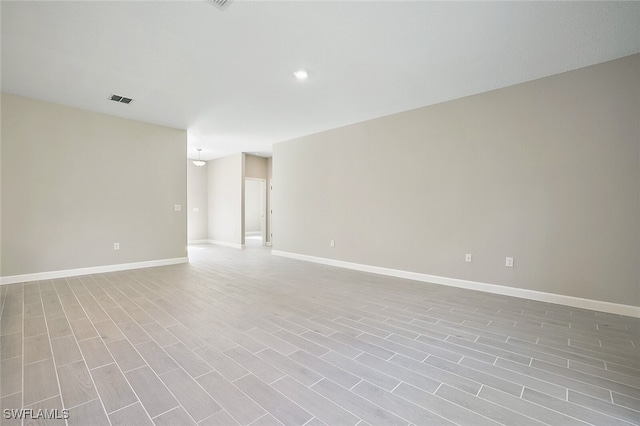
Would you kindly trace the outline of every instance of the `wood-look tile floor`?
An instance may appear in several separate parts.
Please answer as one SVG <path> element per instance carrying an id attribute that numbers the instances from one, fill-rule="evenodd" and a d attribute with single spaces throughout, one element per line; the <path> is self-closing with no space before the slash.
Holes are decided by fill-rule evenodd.
<path id="1" fill-rule="evenodd" d="M 41 423 L 77 425 L 375 425 L 400 424 L 516 425 L 565 424 L 619 425 L 640 424 L 640 320 L 632 318 L 357 272 L 272 256 L 266 249 L 239 250 L 205 245 L 190 247 L 190 264 L 0 286 L 2 425 L 39 423 L 5 418 L 6 409 L 69 409 L 69 419 Z"/>

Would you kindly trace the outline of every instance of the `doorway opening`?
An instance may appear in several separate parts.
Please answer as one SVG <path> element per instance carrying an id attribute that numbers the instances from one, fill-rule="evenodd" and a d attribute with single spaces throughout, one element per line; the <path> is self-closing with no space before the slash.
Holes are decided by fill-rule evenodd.
<path id="1" fill-rule="evenodd" d="M 266 223 L 266 179 L 245 178 L 245 200 L 244 215 L 245 221 L 244 225 L 245 233 L 245 247 L 253 247 L 266 245 L 267 240 L 266 235 L 267 230 Z"/>

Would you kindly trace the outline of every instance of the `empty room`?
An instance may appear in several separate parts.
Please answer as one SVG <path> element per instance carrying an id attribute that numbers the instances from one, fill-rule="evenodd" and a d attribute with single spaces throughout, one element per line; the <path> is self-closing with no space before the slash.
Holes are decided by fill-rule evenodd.
<path id="1" fill-rule="evenodd" d="M 0 425 L 314 426 L 441 425 L 640 425 L 640 2 L 243 1 L 239 0 L 137 1 L 1 1 L 0 6 L 1 56 L 0 165 Z"/>

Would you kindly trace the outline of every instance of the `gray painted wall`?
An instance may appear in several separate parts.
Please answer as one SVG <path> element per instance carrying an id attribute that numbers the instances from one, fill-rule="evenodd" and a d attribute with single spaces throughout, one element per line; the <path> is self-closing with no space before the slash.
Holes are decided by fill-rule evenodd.
<path id="1" fill-rule="evenodd" d="M 208 164 L 202 167 L 198 167 L 193 164 L 192 160 L 187 160 L 187 203 L 188 211 L 187 218 L 188 240 L 193 241 L 204 240 L 208 239 Z"/>
<path id="2" fill-rule="evenodd" d="M 263 157 L 245 154 L 245 177 L 249 178 L 264 179 L 268 179 L 268 159 Z"/>
<path id="3" fill-rule="evenodd" d="M 461 279 L 636 306 L 640 304 L 640 54 L 519 85 L 336 129 L 275 145 L 273 159 L 274 250 Z M 515 268 L 505 268 L 505 256 L 515 257 Z M 465 264 L 465 253 L 473 254 L 473 262 Z"/>
<path id="4" fill-rule="evenodd" d="M 186 211 L 186 132 L 53 104 L 8 94 L 2 94 L 1 201 L 2 248 L 1 275 L 6 276 L 185 257 L 187 240 Z M 174 204 L 182 205 L 182 212 L 174 211 Z M 120 250 L 115 252 L 112 245 L 120 242 Z"/>

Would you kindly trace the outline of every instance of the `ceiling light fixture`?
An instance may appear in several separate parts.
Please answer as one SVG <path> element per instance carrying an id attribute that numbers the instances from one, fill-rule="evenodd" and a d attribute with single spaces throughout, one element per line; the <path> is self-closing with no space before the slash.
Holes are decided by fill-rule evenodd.
<path id="1" fill-rule="evenodd" d="M 297 79 L 302 80 L 306 79 L 308 76 L 308 72 L 305 70 L 301 69 L 293 72 L 294 75 Z"/>
<path id="2" fill-rule="evenodd" d="M 114 94 L 112 94 L 110 98 L 110 100 L 117 102 L 126 104 L 130 104 L 131 103 L 133 99 L 131 98 L 126 97 Z"/>
<path id="3" fill-rule="evenodd" d="M 197 149 L 198 153 L 198 160 L 193 160 L 192 162 L 195 166 L 200 167 L 204 166 L 206 163 L 206 162 L 201 160 L 200 157 L 200 152 L 203 150 L 199 148 Z"/>
<path id="4" fill-rule="evenodd" d="M 226 9 L 228 6 L 232 1 L 233 0 L 207 0 L 208 2 L 209 3 L 213 5 L 222 10 Z"/>

